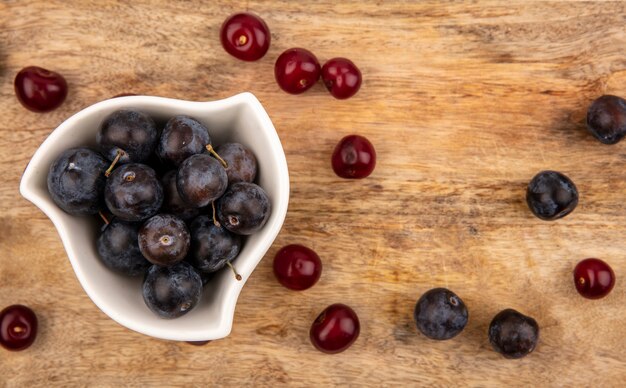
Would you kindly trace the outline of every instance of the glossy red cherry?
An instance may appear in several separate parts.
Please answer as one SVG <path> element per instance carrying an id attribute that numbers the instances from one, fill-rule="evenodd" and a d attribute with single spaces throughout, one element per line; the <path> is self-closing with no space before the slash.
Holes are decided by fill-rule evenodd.
<path id="1" fill-rule="evenodd" d="M 339 177 L 351 179 L 359 179 L 364 178 L 370 175 L 374 169 L 376 164 L 376 152 L 371 142 L 365 137 L 358 135 L 349 135 L 341 139 L 333 151 L 331 162 L 334 171 Z"/>
<path id="2" fill-rule="evenodd" d="M 255 61 L 263 57 L 269 49 L 271 37 L 269 29 L 265 22 L 257 16 L 251 13 L 237 13 L 227 18 L 222 25 L 220 33 L 221 44 L 226 51 L 233 56 L 241 60 L 248 61 Z"/>
<path id="3" fill-rule="evenodd" d="M 31 346 L 35 339 L 37 334 L 37 326 L 38 322 L 35 313 L 28 307 L 21 305 L 10 305 L 0 312 L 0 345 L 9 350 L 14 351 L 23 350 Z"/>
<path id="4" fill-rule="evenodd" d="M 574 281 L 577 291 L 584 297 L 590 299 L 599 299 L 607 295 L 613 289 L 615 282 L 615 275 L 611 267 L 604 261 L 594 258 L 589 258 L 579 262 L 574 269 Z"/>
<path id="5" fill-rule="evenodd" d="M 346 99 L 357 93 L 360 88 L 362 80 L 361 72 L 353 62 L 345 58 L 334 58 L 327 61 L 322 68 L 322 79 L 326 87 L 333 96 L 338 99 Z"/>
<path id="6" fill-rule="evenodd" d="M 16 76 L 14 82 L 14 87 L 17 98 L 24 107 L 34 112 L 45 112 L 53 110 L 62 104 L 67 95 L 68 88 L 66 80 L 58 73 L 34 66 L 23 68 Z"/>
<path id="7" fill-rule="evenodd" d="M 343 304 L 334 304 L 327 307 L 317 318 L 313 323 L 310 330 L 310 339 L 313 345 L 319 350 L 323 352 L 332 354 L 341 352 L 347 349 L 355 342 L 359 335 L 360 331 L 360 324 L 357 315 L 350 307 Z"/>
<path id="8" fill-rule="evenodd" d="M 322 263 L 318 255 L 312 250 L 304 246 L 296 244 L 292 244 L 282 248 L 276 253 L 273 264 L 274 273 L 279 282 L 288 289 L 297 290 L 304 290 L 313 286 L 320 279 L 322 268 Z"/>
<path id="9" fill-rule="evenodd" d="M 275 77 L 278 84 L 285 92 L 293 94 L 299 94 L 304 92 L 313 86 L 319 80 L 321 69 L 320 65 L 314 54 L 307 50 L 302 48 L 291 48 L 282 53 L 278 58 L 275 64 Z"/>

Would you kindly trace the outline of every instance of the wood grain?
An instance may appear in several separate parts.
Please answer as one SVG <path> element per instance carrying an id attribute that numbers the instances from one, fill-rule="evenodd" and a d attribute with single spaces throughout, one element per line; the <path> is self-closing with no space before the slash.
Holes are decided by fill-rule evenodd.
<path id="1" fill-rule="evenodd" d="M 0 3 L 0 250 L 0 304 L 24 303 L 33 307 L 40 316 L 40 337 L 30 350 L 19 353 L 0 352 L 0 386 L 262 386 L 279 385 L 312 386 L 348 385 L 359 386 L 622 386 L 626 380 L 626 168 L 626 143 L 604 147 L 584 131 L 585 110 L 592 99 L 604 93 L 626 95 L 626 2 L 566 2 L 492 1 L 486 2 L 336 1 L 56 1 L 7 1 Z M 74 275 L 52 223 L 36 208 L 18 195 L 18 184 L 27 161 L 47 135 L 69 115 L 104 98 L 127 92 L 194 100 L 214 100 L 246 90 L 257 95 L 270 114 L 286 150 L 292 188 L 289 212 L 282 232 L 241 293 L 231 336 L 203 347 L 157 340 L 127 330 L 107 318 L 86 296 Z M 332 99 L 320 84 L 301 97 L 281 93 L 273 78 L 274 59 L 285 49 L 295 46 L 310 48 L 322 61 L 336 55 L 351 58 L 361 69 L 365 79 L 359 95 L 345 102 Z M 470 321 L 462 336 L 447 342 L 433 342 L 418 334 L 412 322 L 412 308 L 420 294 L 433 286 L 449 286 L 469 305 Z M 541 169 L 560 170 L 572 178 L 581 192 L 580 206 L 570 216 L 557 222 L 542 222 L 531 215 L 524 202 L 525 184 Z M 506 360 L 491 350 L 485 334 L 492 315 L 509 306 L 535 317 L 541 325 L 541 342 L 533 355 L 518 361 Z M 272 47 L 259 63 L 243 63 L 227 55 L 219 45 L 218 30 L 227 14 L 246 9 L 260 14 L 272 29 Z M 60 71 L 71 85 L 68 99 L 60 109 L 45 115 L 27 112 L 15 100 L 12 83 L 17 70 L 31 64 Z M 326 305 L 336 302 L 348 303 L 358 312 L 362 326 L 360 339 L 347 352 L 329 357 L 314 350 L 308 339 L 309 324 Z M 276 250 L 287 243 L 303 243 L 318 251 L 325 265 L 321 281 L 313 289 L 301 293 L 285 291 L 273 278 L 270 265 Z M 376 147 L 379 164 L 371 177 L 350 182 L 336 177 L 330 168 L 330 154 L 338 139 L 353 132 L 367 136 Z M 619 277 L 614 291 L 602 301 L 582 300 L 574 290 L 570 273 L 578 259 L 600 256 L 611 264 Z"/>

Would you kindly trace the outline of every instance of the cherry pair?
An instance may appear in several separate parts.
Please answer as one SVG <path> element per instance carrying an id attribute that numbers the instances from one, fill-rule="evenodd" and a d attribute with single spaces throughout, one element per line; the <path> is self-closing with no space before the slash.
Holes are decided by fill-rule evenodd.
<path id="1" fill-rule="evenodd" d="M 315 55 L 308 50 L 301 48 L 291 48 L 282 53 L 277 60 L 274 69 L 277 82 L 284 91 L 291 94 L 300 94 L 311 88 L 321 76 L 324 84 L 331 94 L 338 99 L 346 99 L 356 94 L 360 87 L 362 78 L 359 70 L 353 62 L 348 59 L 339 57 L 330 59 L 321 67 Z"/>
<path id="2" fill-rule="evenodd" d="M 360 330 L 360 323 L 357 315 L 349 306 L 342 304 L 332 304 L 320 313 L 311 326 L 309 334 L 311 342 L 319 351 L 332 354 L 342 352 L 351 346 L 359 336 Z M 316 252 L 309 248 L 298 244 L 291 244 L 282 248 L 276 253 L 273 265 L 274 273 L 279 282 L 288 289 L 300 291 L 310 288 L 319 280 L 322 269 L 322 263 Z"/>
<path id="3" fill-rule="evenodd" d="M 351 97 L 359 90 L 362 78 L 361 73 L 353 62 L 345 58 L 335 58 L 328 60 L 322 67 L 313 53 L 303 48 L 292 48 L 283 52 L 276 61 L 274 70 L 277 83 L 286 92 L 292 94 L 300 94 L 311 88 L 321 77 L 326 87 L 333 96 L 338 99 L 345 99 Z M 270 46 L 271 36 L 268 26 L 262 19 L 252 13 L 237 13 L 226 19 L 221 28 L 220 36 L 222 45 L 227 52 L 237 58 L 246 61 L 255 61 L 263 57 L 267 52 Z"/>

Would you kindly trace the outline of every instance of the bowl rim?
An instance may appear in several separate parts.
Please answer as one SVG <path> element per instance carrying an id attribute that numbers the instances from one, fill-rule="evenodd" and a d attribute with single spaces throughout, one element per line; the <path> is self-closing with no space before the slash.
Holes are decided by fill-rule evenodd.
<path id="1" fill-rule="evenodd" d="M 281 229 L 286 217 L 289 200 L 290 184 L 287 162 L 283 147 L 277 132 L 268 114 L 256 96 L 248 91 L 225 98 L 212 101 L 193 101 L 154 96 L 141 95 L 118 97 L 97 102 L 77 112 L 58 125 L 39 146 L 29 161 L 22 175 L 19 188 L 20 194 L 37 207 L 51 220 L 59 235 L 75 275 L 87 295 L 98 308 L 114 321 L 128 329 L 153 337 L 169 340 L 184 341 L 199 341 L 219 339 L 228 336 L 232 329 L 235 309 L 242 289 L 248 278 L 272 245 Z M 36 170 L 43 167 L 47 172 L 48 166 L 41 166 L 44 155 L 52 145 L 66 136 L 69 129 L 88 116 L 103 110 L 132 106 L 134 102 L 143 105 L 166 106 L 170 108 L 180 107 L 184 109 L 210 107 L 214 110 L 219 110 L 242 104 L 248 105 L 259 120 L 264 133 L 268 138 L 272 153 L 276 159 L 278 171 L 274 172 L 277 176 L 278 196 L 277 205 L 272 208 L 272 223 L 268 222 L 263 228 L 270 228 L 268 235 L 257 243 L 255 261 L 250 273 L 244 274 L 241 282 L 234 282 L 229 293 L 223 296 L 232 300 L 225 302 L 225 310 L 216 329 L 208 330 L 201 335 L 192 336 L 173 330 L 164 330 L 147 326 L 140 321 L 127 318 L 110 307 L 108 303 L 90 285 L 80 265 L 78 256 L 69 243 L 71 238 L 65 224 L 54 214 L 60 210 L 50 201 L 39 194 L 34 190 Z"/>

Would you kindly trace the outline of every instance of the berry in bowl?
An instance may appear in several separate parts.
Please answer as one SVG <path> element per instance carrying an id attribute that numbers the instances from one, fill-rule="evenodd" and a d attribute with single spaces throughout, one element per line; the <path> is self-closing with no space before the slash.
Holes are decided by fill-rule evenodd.
<path id="1" fill-rule="evenodd" d="M 251 93 L 242 93 L 226 99 L 210 102 L 195 102 L 148 96 L 131 96 L 105 100 L 78 112 L 55 129 L 34 154 L 22 177 L 20 193 L 50 217 L 57 229 L 77 277 L 88 295 L 105 314 L 129 329 L 158 338 L 181 341 L 203 341 L 223 338 L 231 332 L 235 305 L 243 285 L 274 241 L 285 219 L 289 197 L 289 177 L 284 151 L 270 119 L 258 100 Z"/>

